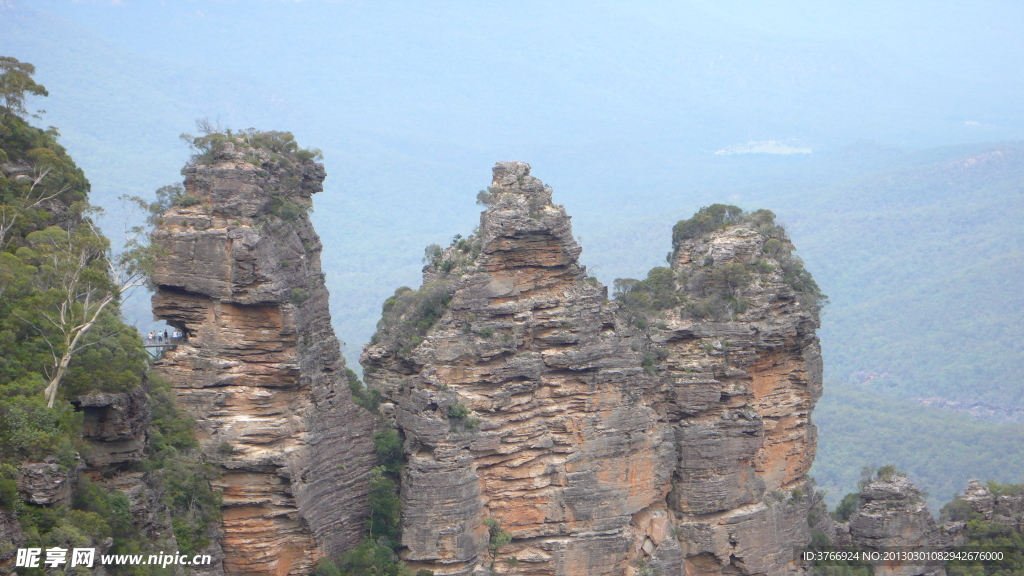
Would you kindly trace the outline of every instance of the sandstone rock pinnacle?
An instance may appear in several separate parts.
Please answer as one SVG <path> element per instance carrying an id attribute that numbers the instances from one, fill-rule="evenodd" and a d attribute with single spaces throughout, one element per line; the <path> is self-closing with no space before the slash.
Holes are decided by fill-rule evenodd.
<path id="1" fill-rule="evenodd" d="M 201 448 L 222 472 L 216 486 L 223 491 L 223 568 L 227 574 L 308 574 L 318 555 L 341 552 L 359 542 L 367 509 L 368 473 L 374 464 L 371 416 L 352 402 L 338 340 L 331 329 L 327 294 L 320 266 L 321 244 L 307 217 L 312 195 L 322 190 L 324 166 L 298 154 L 255 146 L 239 137 L 196 159 L 185 168 L 185 199 L 168 209 L 154 235 L 154 242 L 167 252 L 156 270 L 153 303 L 156 316 L 184 333 L 187 340 L 156 362 L 156 370 L 172 383 L 180 406 L 196 418 Z"/>

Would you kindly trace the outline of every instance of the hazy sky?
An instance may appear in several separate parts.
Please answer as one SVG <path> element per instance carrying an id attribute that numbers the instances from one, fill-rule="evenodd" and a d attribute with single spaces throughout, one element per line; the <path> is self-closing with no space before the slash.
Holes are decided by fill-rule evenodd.
<path id="1" fill-rule="evenodd" d="M 1017 2 L 447 2 L 135 0 L 107 1 L 9 0 L 0 3 L 0 52 L 35 64 L 51 96 L 36 102 L 49 111 L 43 122 L 61 127 L 62 141 L 92 180 L 94 201 L 112 208 L 104 226 L 116 237 L 115 197 L 122 193 L 145 194 L 176 179 L 189 151 L 176 137 L 203 116 L 229 127 L 292 130 L 301 144 L 323 149 L 328 173 L 325 193 L 316 199 L 315 225 L 331 250 L 326 256 L 334 315 L 343 336 L 357 348 L 374 327 L 368 315 L 398 285 L 417 285 L 423 246 L 469 232 L 477 222 L 476 191 L 488 185 L 490 165 L 499 160 L 526 160 L 566 206 L 585 247 L 584 260 L 606 284 L 618 276 L 636 276 L 663 260 L 671 224 L 710 200 L 774 202 L 734 192 L 770 181 L 819 179 L 852 162 L 849 145 L 922 148 L 949 144 L 1021 139 L 1024 133 L 1024 4 Z M 800 234 L 800 213 L 782 211 Z"/>

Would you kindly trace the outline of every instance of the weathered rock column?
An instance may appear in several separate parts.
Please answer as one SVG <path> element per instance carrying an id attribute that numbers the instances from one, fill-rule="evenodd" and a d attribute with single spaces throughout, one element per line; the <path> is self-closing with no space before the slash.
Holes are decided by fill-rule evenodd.
<path id="1" fill-rule="evenodd" d="M 224 567 L 226 574 L 307 574 L 319 555 L 338 552 L 359 542 L 367 509 L 368 473 L 374 463 L 371 416 L 352 402 L 338 341 L 331 328 L 327 294 L 320 266 L 321 244 L 307 216 L 312 194 L 322 190 L 323 165 L 290 153 L 250 147 L 239 139 L 184 168 L 186 197 L 166 212 L 154 235 L 155 244 L 166 250 L 155 275 L 157 292 L 152 299 L 156 316 L 183 332 L 187 339 L 156 363 L 158 371 L 172 383 L 180 406 L 197 419 L 199 441 L 207 457 L 219 464 L 222 474 L 216 486 L 223 490 L 223 534 Z"/>
<path id="2" fill-rule="evenodd" d="M 402 479 L 403 555 L 414 568 L 426 567 L 440 574 L 467 574 L 490 568 L 516 574 L 622 574 L 634 552 L 631 517 L 666 495 L 675 459 L 669 430 L 658 425 L 656 412 L 641 403 L 640 383 L 645 378 L 637 352 L 629 344 L 638 336 L 619 324 L 603 287 L 588 279 L 564 209 L 551 203 L 551 190 L 529 174 L 528 164 L 498 163 L 478 234 L 452 246 L 426 269 L 420 298 L 440 289 L 452 294 L 445 312 L 422 338 L 400 331 L 420 310 L 411 294 L 399 297 L 373 345 L 368 346 L 362 358 L 368 385 L 381 388 L 389 400 L 391 413 L 405 435 L 408 465 Z M 516 537 L 512 543 L 491 554 L 486 519 L 493 519 Z M 395 317 L 397 306 L 408 305 L 408 312 Z"/>
<path id="3" fill-rule="evenodd" d="M 663 412 L 674 430 L 679 457 L 668 502 L 675 515 L 682 552 L 654 559 L 674 567 L 680 557 L 686 574 L 784 574 L 795 570 L 793 551 L 811 540 L 807 521 L 812 489 L 807 478 L 816 451 L 816 430 L 809 417 L 821 392 L 822 366 L 813 301 L 802 298 L 786 276 L 796 274 L 788 240 L 768 212 L 762 212 L 761 223 L 752 218 L 680 241 L 670 270 L 682 304 L 666 311 L 664 325 L 651 332 L 651 345 L 665 360 L 658 364 L 659 389 L 649 400 Z"/>

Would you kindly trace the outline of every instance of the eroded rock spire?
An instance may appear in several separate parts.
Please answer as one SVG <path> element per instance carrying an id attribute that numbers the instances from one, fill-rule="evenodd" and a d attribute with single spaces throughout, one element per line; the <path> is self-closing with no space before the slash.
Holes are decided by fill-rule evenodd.
<path id="1" fill-rule="evenodd" d="M 254 133 L 223 137 L 185 168 L 185 193 L 168 209 L 154 235 L 154 242 L 167 251 L 155 274 L 154 313 L 188 338 L 156 363 L 156 370 L 172 383 L 180 405 L 196 419 L 201 448 L 220 473 L 214 484 L 223 491 L 223 521 L 217 541 L 223 549 L 223 568 L 227 574 L 309 574 L 318 555 L 339 552 L 359 542 L 367 509 L 368 473 L 374 462 L 371 416 L 352 402 L 338 340 L 331 327 L 327 293 L 320 265 L 321 243 L 307 216 L 312 194 L 322 191 L 323 166 L 288 144 L 290 134 Z"/>

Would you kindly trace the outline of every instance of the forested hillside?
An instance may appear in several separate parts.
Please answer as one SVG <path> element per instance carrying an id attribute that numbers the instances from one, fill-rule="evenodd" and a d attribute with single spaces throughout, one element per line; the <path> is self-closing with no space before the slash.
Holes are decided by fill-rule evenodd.
<path id="1" fill-rule="evenodd" d="M 1024 393 L 1019 374 L 1024 361 L 1024 232 L 1019 223 L 1024 213 L 1024 148 L 1017 143 L 985 147 L 952 159 L 917 167 L 889 170 L 856 180 L 808 192 L 803 199 L 799 226 L 802 252 L 832 300 L 823 337 L 828 373 L 837 381 L 858 383 L 905 397 L 940 397 L 989 406 L 1001 417 L 1014 410 L 1024 417 Z"/>
<path id="2" fill-rule="evenodd" d="M 865 467 L 876 468 L 891 464 L 906 472 L 915 483 L 928 491 L 928 502 L 934 510 L 963 490 L 969 479 L 1015 482 L 1024 476 L 1024 427 L 1018 424 L 1001 424 L 920 404 L 860 387 L 854 387 L 827 380 L 825 394 L 816 407 L 814 418 L 819 426 L 819 444 L 815 464 L 811 474 L 822 488 L 828 490 L 828 500 L 833 507 L 844 494 L 854 491 Z"/>
<path id="3" fill-rule="evenodd" d="M 93 219 L 98 210 L 89 203 L 90 183 L 58 141 L 57 129 L 37 129 L 27 121 L 33 98 L 47 95 L 46 89 L 33 80 L 34 66 L 9 57 L 0 57 L 0 521 L 0 564 L 12 559 L 15 547 L 94 547 L 117 555 L 174 548 L 196 552 L 208 543 L 207 527 L 217 514 L 217 496 L 209 489 L 206 466 L 195 454 L 191 422 L 179 414 L 166 384 L 148 379 L 148 356 L 138 332 L 120 318 L 119 303 L 127 291 L 144 283 L 154 255 L 140 235 L 128 240 L 126 251 L 116 257 Z M 149 498 L 170 523 L 139 517 L 140 499 Z M 110 567 L 112 573 L 163 573 L 155 568 Z M 41 569 L 27 569 L 24 574 L 42 574 Z"/>

